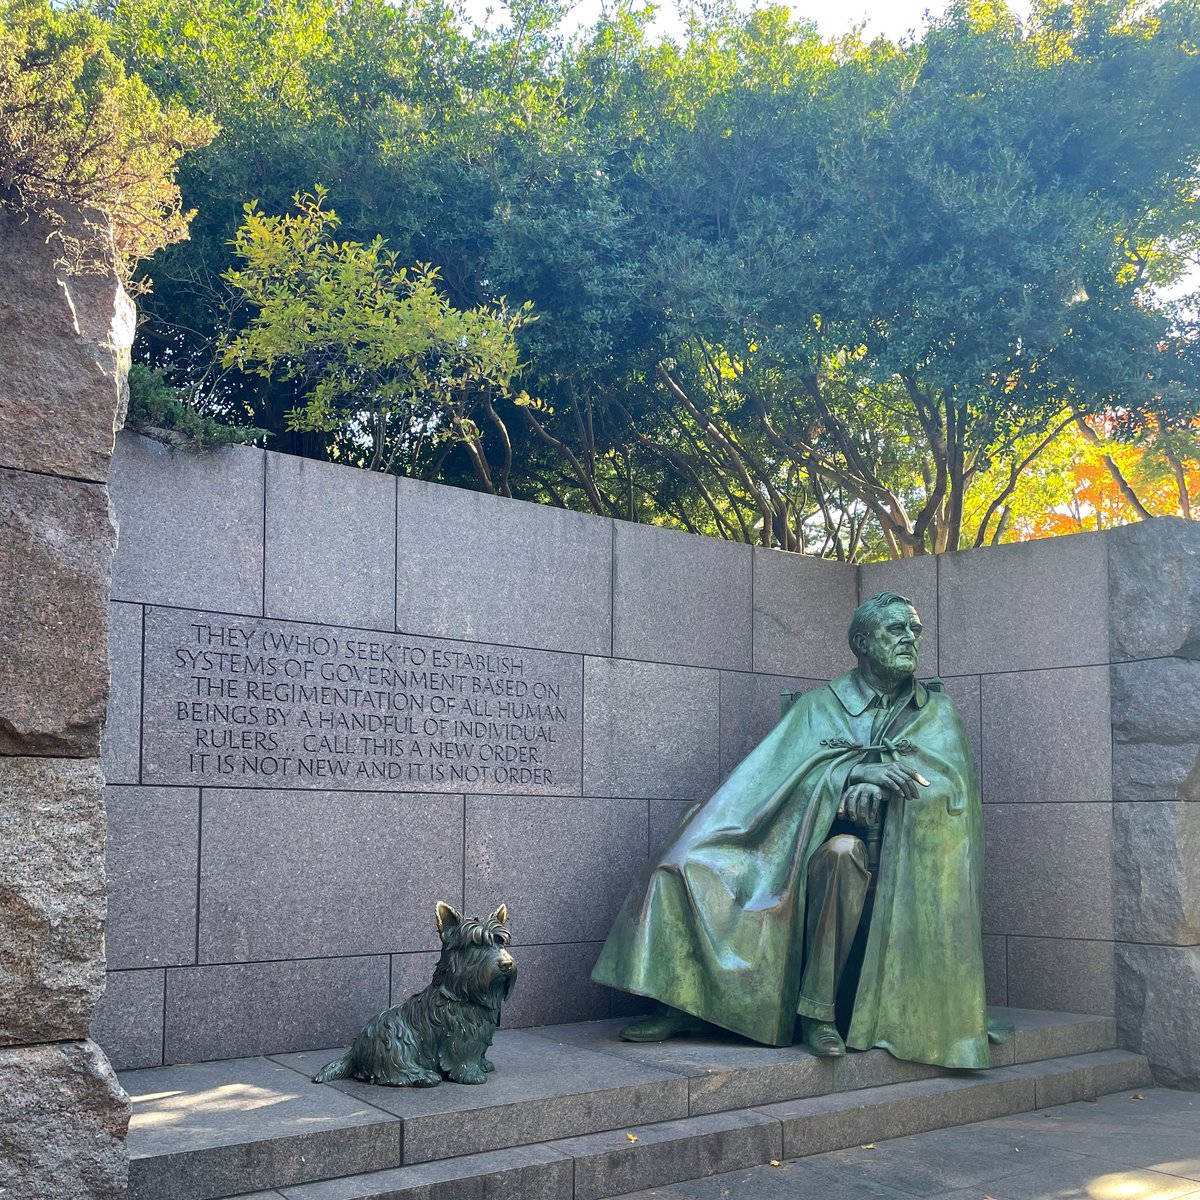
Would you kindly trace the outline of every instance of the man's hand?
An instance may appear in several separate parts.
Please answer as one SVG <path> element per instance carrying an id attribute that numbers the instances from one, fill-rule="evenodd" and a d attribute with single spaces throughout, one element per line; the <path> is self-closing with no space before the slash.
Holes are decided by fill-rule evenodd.
<path id="1" fill-rule="evenodd" d="M 929 781 L 913 768 L 898 762 L 863 763 L 852 768 L 847 777 L 847 792 L 852 785 L 861 784 L 869 784 L 886 792 L 898 795 L 914 801 L 918 795 L 917 786 L 929 786 Z"/>
<path id="2" fill-rule="evenodd" d="M 837 816 L 846 818 L 856 825 L 866 826 L 875 822 L 885 797 L 883 790 L 872 783 L 857 783 L 847 786 L 842 795 Z"/>

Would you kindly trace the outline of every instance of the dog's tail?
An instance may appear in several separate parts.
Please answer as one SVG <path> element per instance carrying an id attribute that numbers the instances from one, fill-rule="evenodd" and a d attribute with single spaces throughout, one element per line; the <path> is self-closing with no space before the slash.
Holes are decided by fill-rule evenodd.
<path id="1" fill-rule="evenodd" d="M 324 1083 L 351 1077 L 352 1073 L 352 1066 L 351 1055 L 348 1054 L 329 1063 L 318 1072 L 313 1078 L 313 1083 Z"/>

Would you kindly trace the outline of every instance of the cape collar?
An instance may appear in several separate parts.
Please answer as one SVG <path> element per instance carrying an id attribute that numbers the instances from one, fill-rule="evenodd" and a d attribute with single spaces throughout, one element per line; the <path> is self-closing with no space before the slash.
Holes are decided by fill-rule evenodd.
<path id="1" fill-rule="evenodd" d="M 878 695 L 862 678 L 857 668 L 852 670 L 830 681 L 829 686 L 848 713 L 853 716 L 861 715 Z M 918 708 L 923 706 L 928 698 L 928 690 L 921 681 L 915 680 L 912 685 L 912 697 Z"/>

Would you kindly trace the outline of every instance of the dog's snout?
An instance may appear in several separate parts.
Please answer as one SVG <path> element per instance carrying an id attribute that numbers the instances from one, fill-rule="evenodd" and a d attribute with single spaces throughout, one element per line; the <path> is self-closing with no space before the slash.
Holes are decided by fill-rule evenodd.
<path id="1" fill-rule="evenodd" d="M 515 960 L 511 954 L 506 950 L 501 949 L 498 958 L 499 969 L 506 972 L 513 970 L 515 966 Z"/>

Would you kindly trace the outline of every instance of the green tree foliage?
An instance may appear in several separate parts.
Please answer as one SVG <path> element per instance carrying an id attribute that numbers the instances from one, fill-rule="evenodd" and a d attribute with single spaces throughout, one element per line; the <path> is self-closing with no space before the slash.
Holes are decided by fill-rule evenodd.
<path id="1" fill-rule="evenodd" d="M 266 9 L 243 0 L 116 0 L 111 22 L 130 68 L 143 73 L 164 100 L 196 106 L 221 121 L 222 134 L 184 163 L 184 197 L 199 209 L 193 241 L 160 254 L 139 351 L 215 410 L 272 430 L 278 448 L 425 475 L 589 510 L 844 558 L 914 554 L 994 541 L 1036 456 L 1089 416 L 1125 439 L 1189 437 L 1200 397 L 1196 305 L 1157 302 L 1197 254 L 1196 181 L 1200 157 L 1200 18 L 1193 0 L 1040 2 L 1023 28 L 997 0 L 968 0 L 911 42 L 825 41 L 782 9 L 697 18 L 680 44 L 647 39 L 647 13 L 623 7 L 584 34 L 564 42 L 554 0 L 518 0 L 505 23 L 467 35 L 440 0 L 282 0 Z M 500 392 L 466 439 L 439 425 L 437 454 L 401 417 L 382 457 L 362 426 L 372 389 L 327 414 L 337 427 L 289 416 L 313 401 L 298 342 L 266 377 L 222 353 L 262 315 L 230 273 L 244 202 L 276 214 L 317 178 L 331 188 L 347 239 L 366 257 L 382 237 L 394 263 L 433 263 L 448 312 L 493 311 L 503 296 L 539 318 L 514 327 L 521 394 Z"/>
<path id="2" fill-rule="evenodd" d="M 0 0 L 0 206 L 56 219 L 60 205 L 82 205 L 97 215 L 95 237 L 106 242 L 110 221 L 119 257 L 128 274 L 139 261 L 187 235 L 187 215 L 183 212 L 175 174 L 180 155 L 209 141 L 214 129 L 209 119 L 192 117 L 182 105 L 170 99 L 163 102 L 136 75 L 129 75 L 111 47 L 111 27 L 86 10 L 51 6 L 50 0 Z M 85 240 L 71 250 L 86 260 L 92 248 Z"/>
<path id="3" fill-rule="evenodd" d="M 225 273 L 224 279 L 247 298 L 255 316 L 223 349 L 223 363 L 300 382 L 304 401 L 285 415 L 288 428 L 332 435 L 368 460 L 371 469 L 391 470 L 398 460 L 418 466 L 445 446 L 463 445 L 483 488 L 509 496 L 510 453 L 495 476 L 488 464 L 480 426 L 487 421 L 503 430 L 495 405 L 505 397 L 518 366 L 515 333 L 527 320 L 527 309 L 509 314 L 503 304 L 456 310 L 438 288 L 438 271 L 427 264 L 403 269 L 378 235 L 370 244 L 335 240 L 337 213 L 324 207 L 325 189 L 318 186 L 315 193 L 295 196 L 295 213 L 273 216 L 248 203 L 233 244 L 242 265 Z"/>

